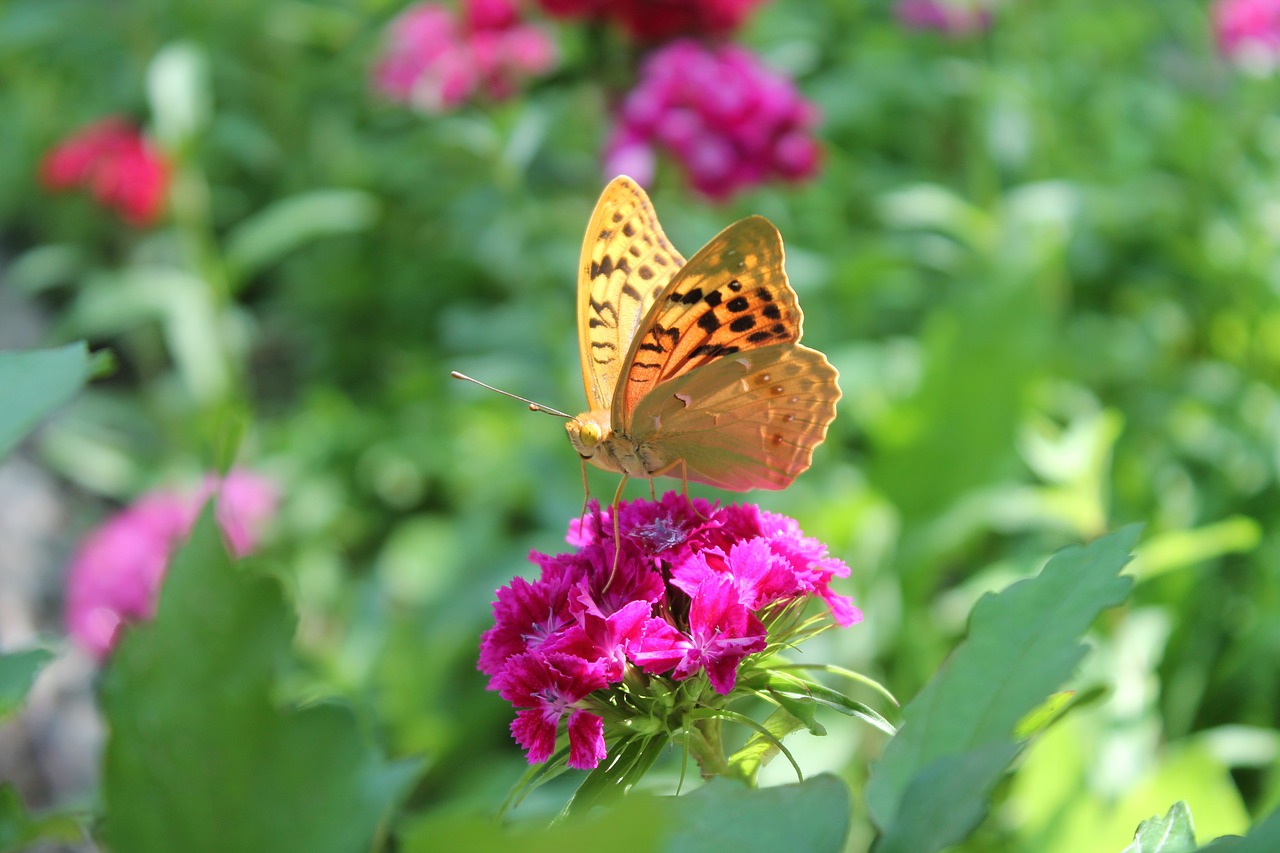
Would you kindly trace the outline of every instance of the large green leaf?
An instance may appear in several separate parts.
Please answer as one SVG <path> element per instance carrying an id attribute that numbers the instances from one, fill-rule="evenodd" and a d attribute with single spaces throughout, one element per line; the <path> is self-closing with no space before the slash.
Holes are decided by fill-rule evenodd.
<path id="1" fill-rule="evenodd" d="M 151 851 L 284 851 L 345 853 L 369 849 L 392 809 L 416 776 L 414 762 L 388 763 L 367 740 L 350 708 L 336 702 L 281 709 L 273 699 L 275 675 L 287 658 L 295 624 L 277 582 L 231 565 L 210 511 L 206 510 L 190 541 L 173 559 L 154 623 L 130 630 L 117 650 L 103 682 L 103 704 L 110 730 L 104 769 L 105 836 L 112 849 L 140 853 Z"/>
<path id="2" fill-rule="evenodd" d="M 54 656 L 48 649 L 34 648 L 23 651 L 0 655 L 0 722 L 12 714 L 21 704 L 40 670 Z"/>
<path id="3" fill-rule="evenodd" d="M 772 853 L 785 850 L 802 850 L 808 853 L 837 853 L 843 849 L 850 824 L 851 807 L 849 790 L 843 780 L 824 774 L 793 784 L 760 789 L 750 789 L 726 780 L 717 780 L 680 801 L 679 830 L 673 833 L 666 849 L 672 853 L 699 853 L 732 850 L 736 853 Z"/>
<path id="4" fill-rule="evenodd" d="M 668 798 L 634 795 L 622 798 L 614 809 L 573 816 L 547 829 L 502 827 L 490 820 L 452 815 L 428 817 L 413 824 L 401 837 L 404 853 L 433 853 L 437 851 L 519 850 L 523 853 L 556 853 L 567 850 L 607 850 L 611 853 L 696 853 L 731 850 L 735 853 L 771 853 L 792 849 L 815 853 L 840 853 L 850 826 L 850 796 L 846 784 L 834 776 L 821 775 L 797 784 L 754 790 L 728 780 L 717 780 L 685 797 Z"/>
<path id="5" fill-rule="evenodd" d="M 84 343 L 76 343 L 61 348 L 23 352 L 0 352 L 0 458 L 4 457 L 20 440 L 44 418 L 71 398 L 88 377 L 90 361 Z"/>
<path id="6" fill-rule="evenodd" d="M 1101 610 L 1122 603 L 1132 581 L 1119 575 L 1138 536 L 1138 527 L 1130 527 L 1084 546 L 1069 548 L 1054 556 L 1038 577 L 1020 581 L 999 594 L 984 596 L 973 610 L 968 637 L 921 692 L 903 711 L 903 725 L 873 769 L 865 794 L 871 816 L 884 835 L 885 849 L 909 849 L 894 842 L 910 829 L 915 851 L 935 850 L 962 839 L 982 815 L 973 808 L 972 797 L 986 794 L 1015 752 L 1015 728 L 1025 715 L 1043 701 L 1068 678 L 1086 650 L 1079 639 Z M 906 827 L 924 815 L 926 827 Z M 919 832 L 930 827 L 937 829 L 925 838 Z M 959 802 L 954 795 L 966 792 L 969 798 Z M 924 799 L 931 791 L 941 795 L 935 800 Z"/>

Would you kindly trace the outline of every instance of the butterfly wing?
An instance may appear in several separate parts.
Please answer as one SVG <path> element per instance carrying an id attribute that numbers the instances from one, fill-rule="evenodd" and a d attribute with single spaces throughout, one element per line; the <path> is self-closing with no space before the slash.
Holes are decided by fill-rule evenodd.
<path id="1" fill-rule="evenodd" d="M 732 224 L 709 242 L 678 271 L 653 303 L 628 351 L 612 401 L 613 429 L 632 435 L 633 414 L 642 399 L 660 385 L 730 355 L 800 340 L 803 314 L 783 268 L 783 245 L 777 229 L 764 217 L 752 216 Z"/>
<path id="2" fill-rule="evenodd" d="M 813 450 L 824 440 L 841 394 L 837 382 L 838 374 L 822 353 L 794 343 L 782 343 L 724 356 L 670 379 L 641 399 L 634 413 L 631 437 L 649 455 L 652 470 L 734 491 L 784 488 L 811 465 Z"/>
<path id="3" fill-rule="evenodd" d="M 604 409 L 611 404 L 624 359 L 644 318 L 684 261 L 666 237 L 659 224 L 652 204 L 643 189 L 628 177 L 620 176 L 611 181 L 602 193 L 588 226 L 582 249 L 579 276 L 578 317 L 580 350 L 585 388 L 590 410 Z"/>

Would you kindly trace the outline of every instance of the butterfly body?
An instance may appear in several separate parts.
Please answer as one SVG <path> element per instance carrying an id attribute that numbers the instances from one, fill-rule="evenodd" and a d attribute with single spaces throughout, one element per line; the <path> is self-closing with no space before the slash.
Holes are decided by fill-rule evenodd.
<path id="1" fill-rule="evenodd" d="M 783 268 L 783 246 L 775 226 L 757 215 L 730 225 L 686 262 L 665 237 L 646 193 L 628 177 L 618 177 L 603 192 L 585 234 L 580 270 L 578 316 L 584 383 L 590 408 L 566 424 L 569 439 L 582 458 L 606 470 L 642 478 L 670 475 L 735 491 L 784 488 L 809 466 L 814 448 L 823 441 L 840 395 L 836 371 L 819 352 L 799 344 L 803 316 Z"/>

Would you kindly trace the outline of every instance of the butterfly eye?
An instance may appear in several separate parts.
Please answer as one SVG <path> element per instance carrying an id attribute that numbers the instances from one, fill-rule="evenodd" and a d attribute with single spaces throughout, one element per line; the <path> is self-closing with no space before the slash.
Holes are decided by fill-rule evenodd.
<path id="1" fill-rule="evenodd" d="M 592 422 L 588 421 L 581 424 L 579 436 L 584 446 L 588 447 L 592 447 L 601 441 L 602 435 L 600 427 Z"/>

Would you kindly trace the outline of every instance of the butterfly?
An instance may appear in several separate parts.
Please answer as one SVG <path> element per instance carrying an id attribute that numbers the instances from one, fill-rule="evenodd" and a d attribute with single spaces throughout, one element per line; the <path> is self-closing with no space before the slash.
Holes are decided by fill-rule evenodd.
<path id="1" fill-rule="evenodd" d="M 624 474 L 618 495 L 629 478 L 677 477 L 733 491 L 785 488 L 810 466 L 814 449 L 823 441 L 841 395 L 835 371 L 823 354 L 800 344 L 803 315 L 785 272 L 782 239 L 772 222 L 754 215 L 730 225 L 686 261 L 666 238 L 647 193 L 634 180 L 620 175 L 601 194 L 587 228 L 579 266 L 578 329 L 583 378 L 589 409 L 566 422 L 569 440 L 582 458 L 600 468 Z"/>

